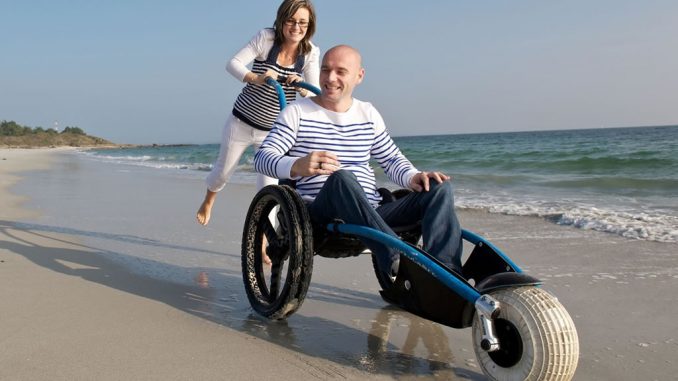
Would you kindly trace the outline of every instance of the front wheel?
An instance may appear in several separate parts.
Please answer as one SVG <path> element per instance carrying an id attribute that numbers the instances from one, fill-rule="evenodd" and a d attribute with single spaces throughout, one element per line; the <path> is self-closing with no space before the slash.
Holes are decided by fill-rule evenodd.
<path id="1" fill-rule="evenodd" d="M 473 338 L 474 348 L 480 366 L 485 374 L 492 380 L 512 381 L 525 380 L 535 381 L 540 380 L 566 381 L 572 379 L 578 363 L 579 346 L 577 333 L 573 321 L 561 303 L 553 296 L 540 288 L 532 287 L 520 287 L 496 290 L 489 294 L 500 303 L 500 314 L 493 321 L 500 347 L 498 351 L 488 352 L 482 349 L 480 345 L 482 338 L 482 326 L 476 314 L 473 323 Z"/>

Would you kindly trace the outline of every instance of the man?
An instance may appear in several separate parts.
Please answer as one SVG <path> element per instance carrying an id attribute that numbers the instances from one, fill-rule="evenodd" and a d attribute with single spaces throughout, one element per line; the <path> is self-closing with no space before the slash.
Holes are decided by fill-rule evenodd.
<path id="1" fill-rule="evenodd" d="M 390 137 L 380 114 L 371 104 L 352 98 L 354 87 L 362 82 L 364 75 L 359 52 L 350 46 L 340 45 L 328 50 L 322 60 L 320 76 L 321 95 L 296 101 L 282 111 L 269 134 L 255 155 L 254 164 L 256 170 L 268 176 L 296 180 L 297 191 L 307 203 L 310 216 L 315 223 L 324 224 L 339 218 L 345 222 L 374 228 L 396 236 L 389 226 L 405 225 L 421 219 L 425 250 L 452 269 L 461 272 L 461 232 L 455 212 L 451 182 L 443 172 L 419 172 L 400 151 Z M 373 171 L 369 164 L 370 157 L 376 159 L 392 181 L 414 191 L 401 199 L 381 205 Z M 363 241 L 375 253 L 380 271 L 394 281 L 399 265 L 399 254 L 394 250 L 370 240 Z"/>

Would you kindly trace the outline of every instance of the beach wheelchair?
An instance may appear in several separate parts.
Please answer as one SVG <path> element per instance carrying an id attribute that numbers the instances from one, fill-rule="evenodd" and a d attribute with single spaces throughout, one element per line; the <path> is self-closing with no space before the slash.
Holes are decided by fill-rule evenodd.
<path id="1" fill-rule="evenodd" d="M 572 319 L 559 301 L 540 287 L 541 281 L 525 273 L 507 256 L 485 239 L 469 231 L 462 230 L 462 239 L 469 249 L 460 274 L 448 268 L 417 245 L 421 234 L 421 226 L 416 222 L 409 226 L 393 227 L 399 239 L 371 228 L 336 221 L 325 226 L 313 226 L 304 202 L 291 185 L 268 185 L 258 192 L 251 203 L 245 221 L 242 242 L 242 273 L 247 296 L 253 309 L 261 315 L 274 320 L 285 319 L 300 308 L 310 285 L 314 255 L 335 258 L 350 257 L 368 253 L 360 238 L 376 241 L 400 251 L 400 267 L 395 281 L 385 278 L 373 254 L 372 261 L 384 300 L 418 316 L 454 328 L 472 327 L 473 347 L 482 371 L 492 380 L 569 380 L 573 377 L 578 361 L 579 346 L 577 333 Z M 390 191 L 379 189 L 385 202 L 404 196 L 409 190 Z M 270 269 L 261 258 L 264 249 L 271 261 Z"/>

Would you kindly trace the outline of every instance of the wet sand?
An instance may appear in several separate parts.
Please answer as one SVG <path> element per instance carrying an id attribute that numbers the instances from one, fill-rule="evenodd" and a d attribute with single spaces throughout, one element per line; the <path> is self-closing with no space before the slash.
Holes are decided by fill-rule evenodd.
<path id="1" fill-rule="evenodd" d="M 250 185 L 228 185 L 217 201 L 210 226 L 201 228 L 193 218 L 204 191 L 203 176 L 94 162 L 67 150 L 0 150 L 0 379 L 40 380 L 103 379 L 219 379 L 242 380 L 267 377 L 285 379 L 401 379 L 428 378 L 462 380 L 484 380 L 473 353 L 470 329 L 457 330 L 431 323 L 382 302 L 368 256 L 337 260 L 315 257 L 312 285 L 302 308 L 285 322 L 269 322 L 251 312 L 240 274 L 240 243 L 243 218 L 255 190 Z M 678 245 L 635 241 L 607 234 L 559 226 L 540 219 L 462 211 L 459 216 L 464 227 L 491 239 L 529 273 L 545 280 L 544 288 L 556 294 L 573 317 L 580 336 L 580 361 L 575 380 L 678 380 L 678 296 Z"/>

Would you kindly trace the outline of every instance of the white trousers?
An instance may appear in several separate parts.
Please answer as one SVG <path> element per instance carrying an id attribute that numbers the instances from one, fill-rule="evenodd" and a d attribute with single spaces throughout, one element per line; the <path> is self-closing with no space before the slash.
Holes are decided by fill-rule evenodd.
<path id="1" fill-rule="evenodd" d="M 215 192 L 221 191 L 232 175 L 236 168 L 245 149 L 252 145 L 257 150 L 269 132 L 256 129 L 250 126 L 231 114 L 227 120 L 223 129 L 222 138 L 220 149 L 219 156 L 206 180 L 208 190 Z M 277 184 L 278 180 L 261 174 L 257 174 L 256 186 L 258 190 L 270 184 Z"/>

